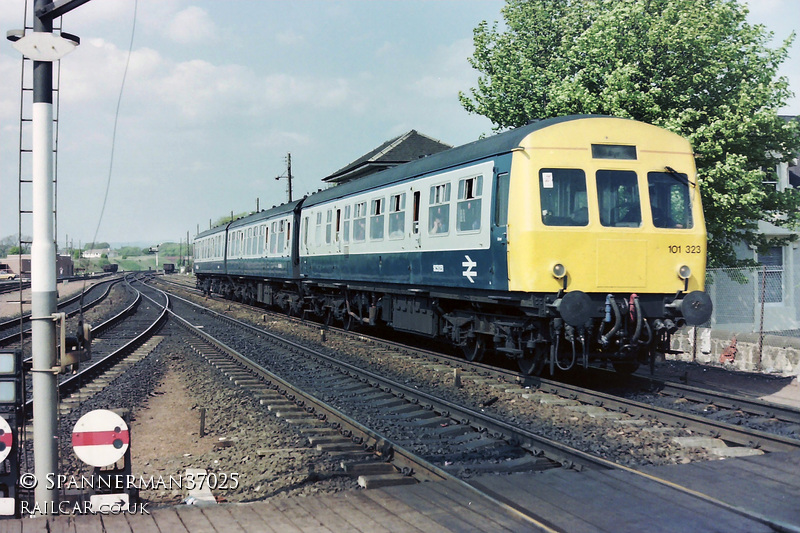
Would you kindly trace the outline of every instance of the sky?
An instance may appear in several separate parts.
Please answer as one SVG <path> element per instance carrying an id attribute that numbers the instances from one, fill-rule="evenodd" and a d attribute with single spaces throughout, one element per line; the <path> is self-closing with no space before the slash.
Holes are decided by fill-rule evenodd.
<path id="1" fill-rule="evenodd" d="M 472 30 L 482 21 L 501 20 L 502 0 L 207 0 L 93 0 L 62 17 L 63 31 L 80 36 L 81 44 L 61 61 L 58 144 L 58 244 L 79 246 L 92 240 L 147 245 L 190 239 L 222 216 L 271 207 L 287 200 L 285 173 L 287 153 L 291 153 L 294 198 L 323 187 L 323 178 L 388 140 L 412 129 L 451 145 L 460 145 L 492 133 L 491 121 L 465 112 L 457 97 L 476 85 L 478 74 L 467 62 L 473 51 Z M 0 49 L 0 238 L 17 234 L 20 55 L 7 40 Z M 765 24 L 779 42 L 798 29 L 800 0 L 750 0 L 750 22 Z M 0 0 L 0 31 L 23 27 L 24 0 Z M 792 90 L 800 95 L 800 34 L 780 74 L 789 77 Z M 800 115 L 800 99 L 796 95 L 781 113 Z M 107 183 L 111 183 L 102 220 L 101 213 Z M 125 68 L 135 22 L 135 31 L 126 75 Z"/>

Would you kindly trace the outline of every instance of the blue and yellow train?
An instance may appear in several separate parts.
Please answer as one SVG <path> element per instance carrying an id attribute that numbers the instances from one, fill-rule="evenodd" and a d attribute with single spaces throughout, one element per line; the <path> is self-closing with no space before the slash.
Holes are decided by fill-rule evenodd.
<path id="1" fill-rule="evenodd" d="M 397 330 L 443 339 L 462 348 L 467 360 L 479 361 L 491 350 L 517 360 L 521 371 L 534 374 L 546 367 L 565 369 L 595 360 L 611 361 L 619 371 L 630 372 L 656 352 L 668 350 L 670 336 L 681 324 L 699 325 L 710 319 L 712 303 L 705 292 L 706 234 L 692 150 L 687 140 L 663 129 L 631 120 L 599 116 L 571 116 L 541 121 L 364 177 L 200 233 L 195 240 L 195 270 L 199 288 L 231 298 L 280 308 L 293 315 L 309 314 L 327 322 L 339 321 L 344 327 L 386 325 Z"/>

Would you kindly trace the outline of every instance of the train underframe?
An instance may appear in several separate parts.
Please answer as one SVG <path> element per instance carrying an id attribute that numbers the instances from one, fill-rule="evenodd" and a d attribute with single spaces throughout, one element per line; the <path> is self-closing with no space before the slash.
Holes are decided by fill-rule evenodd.
<path id="1" fill-rule="evenodd" d="M 289 315 L 315 319 L 327 324 L 339 323 L 346 329 L 385 325 L 395 330 L 443 340 L 461 349 L 466 359 L 479 362 L 490 352 L 496 352 L 516 361 L 522 373 L 535 375 L 545 371 L 568 370 L 599 362 L 611 363 L 618 372 L 632 373 L 642 363 L 652 362 L 655 355 L 670 351 L 670 336 L 685 322 L 680 310 L 686 295 L 680 291 L 673 295 L 599 294 L 588 295 L 579 291 L 549 294 L 523 294 L 505 293 L 501 296 L 470 295 L 439 288 L 403 289 L 389 286 L 303 281 L 279 281 L 223 276 L 214 277 L 198 275 L 198 289 L 233 300 L 280 309 Z"/>

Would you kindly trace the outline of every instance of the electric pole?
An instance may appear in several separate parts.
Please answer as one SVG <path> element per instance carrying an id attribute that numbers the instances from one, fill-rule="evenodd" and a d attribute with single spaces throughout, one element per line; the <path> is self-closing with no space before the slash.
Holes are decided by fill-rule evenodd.
<path id="1" fill-rule="evenodd" d="M 286 176 L 282 175 L 275 178 L 277 180 L 283 179 L 287 179 L 288 185 L 288 201 L 291 202 L 292 200 L 292 181 L 291 158 L 291 153 L 287 153 L 287 171 Z"/>

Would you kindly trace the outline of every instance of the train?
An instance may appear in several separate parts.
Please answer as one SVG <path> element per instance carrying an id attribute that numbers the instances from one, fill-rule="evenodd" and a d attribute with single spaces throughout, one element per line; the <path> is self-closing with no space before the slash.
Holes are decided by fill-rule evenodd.
<path id="1" fill-rule="evenodd" d="M 609 363 L 619 372 L 630 373 L 669 349 L 671 336 L 683 325 L 702 325 L 711 318 L 712 302 L 704 289 L 707 239 L 692 147 L 683 137 L 650 124 L 609 116 L 581 115 L 535 121 L 530 124 L 368 175 L 198 233 L 194 243 L 197 288 L 228 298 L 278 308 L 290 315 L 310 317 L 349 329 L 381 326 L 443 341 L 457 347 L 469 361 L 481 361 L 491 352 L 513 359 L 524 374 L 537 374 Z"/>

